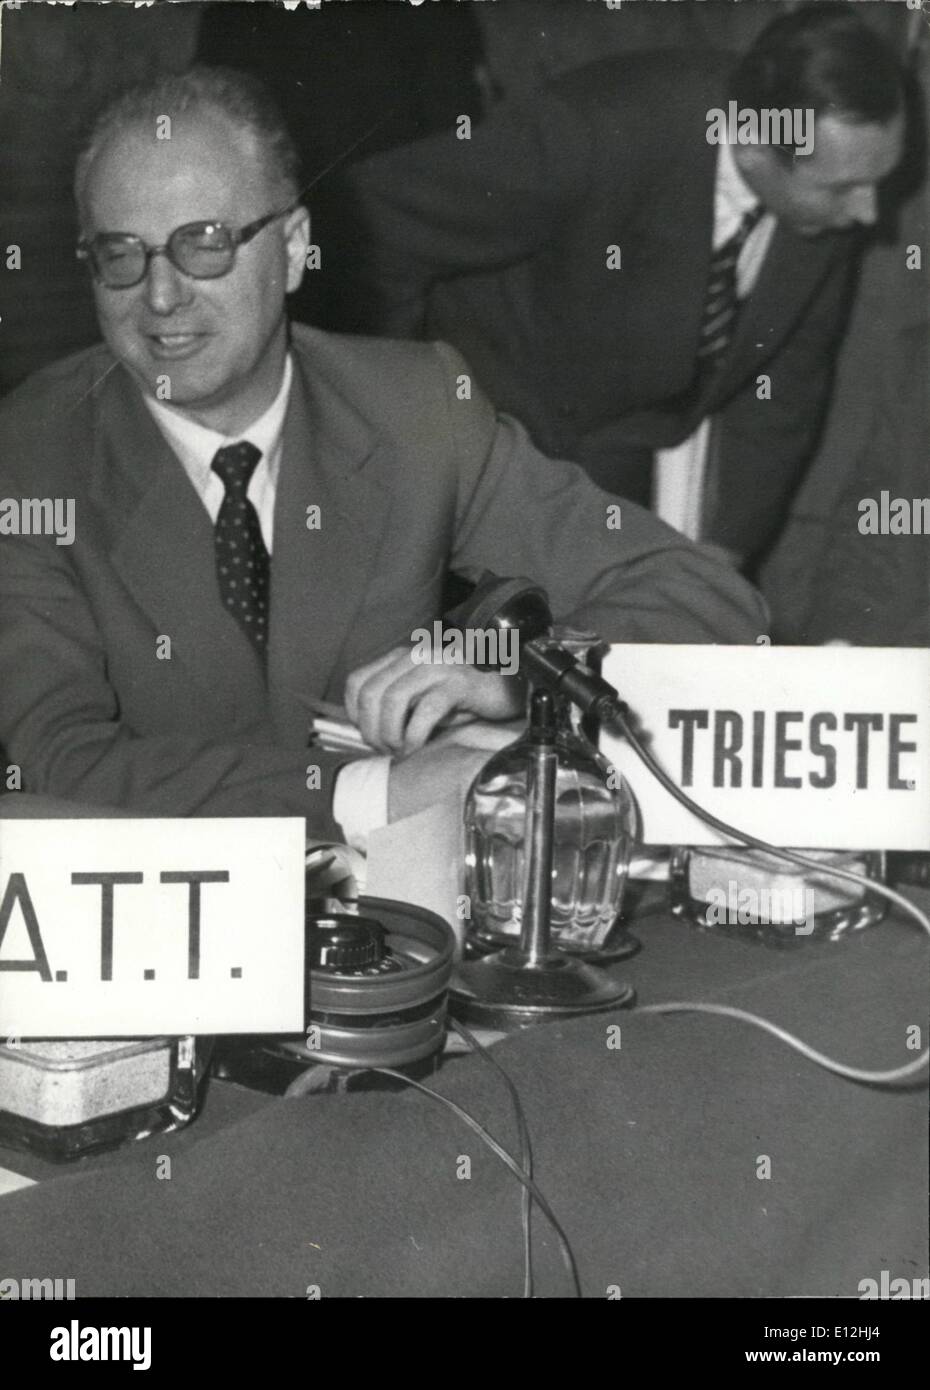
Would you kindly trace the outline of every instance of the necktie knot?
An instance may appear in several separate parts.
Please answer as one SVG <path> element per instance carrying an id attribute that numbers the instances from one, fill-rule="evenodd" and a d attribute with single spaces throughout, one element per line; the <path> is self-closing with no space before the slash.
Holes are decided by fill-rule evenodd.
<path id="1" fill-rule="evenodd" d="M 740 225 L 736 234 L 739 238 L 741 244 L 745 243 L 752 231 L 761 219 L 765 210 L 759 203 L 755 207 L 746 212 L 741 220 Z"/>
<path id="2" fill-rule="evenodd" d="M 708 286 L 709 292 L 718 281 L 735 273 L 736 266 L 746 242 L 763 215 L 764 211 L 760 205 L 744 214 L 736 230 L 712 255 L 710 275 Z"/>
<path id="3" fill-rule="evenodd" d="M 212 470 L 219 476 L 228 492 L 244 494 L 254 471 L 261 457 L 261 451 L 253 444 L 247 441 L 242 441 L 219 449 L 213 459 L 211 465 Z"/>

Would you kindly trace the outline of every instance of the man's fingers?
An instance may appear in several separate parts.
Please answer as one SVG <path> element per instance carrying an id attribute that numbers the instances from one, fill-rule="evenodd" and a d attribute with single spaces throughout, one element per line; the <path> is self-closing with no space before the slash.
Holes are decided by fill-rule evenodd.
<path id="1" fill-rule="evenodd" d="M 382 662 L 377 669 L 369 670 L 355 692 L 354 704 L 355 708 L 354 720 L 365 738 L 373 747 L 382 748 L 393 746 L 384 738 L 391 721 L 385 719 L 385 702 L 392 687 L 405 678 L 413 669 L 405 655 L 394 653 L 389 661 Z"/>
<path id="2" fill-rule="evenodd" d="M 367 684 L 394 665 L 400 666 L 403 658 L 409 659 L 409 649 L 405 647 L 395 647 L 379 658 L 358 668 L 347 677 L 345 690 L 344 701 L 347 714 L 354 723 L 359 724 L 359 705 L 361 693 Z"/>
<path id="3" fill-rule="evenodd" d="M 413 664 L 409 648 L 399 647 L 352 673 L 346 684 L 346 709 L 365 739 L 374 749 L 408 753 L 422 746 L 440 723 L 459 714 L 489 720 L 503 719 L 520 711 L 523 703 L 523 685 L 500 675 L 482 673 L 472 668 Z"/>
<path id="4" fill-rule="evenodd" d="M 433 687 L 421 695 L 407 721 L 403 739 L 403 752 L 408 754 L 422 747 L 429 739 L 440 723 L 455 707 L 456 694 L 448 684 L 441 684 Z"/>
<path id="5" fill-rule="evenodd" d="M 411 665 L 408 657 L 384 664 L 381 669 L 368 676 L 358 691 L 356 699 L 356 722 L 363 736 L 370 745 L 380 750 L 399 751 L 403 746 L 407 720 L 412 706 L 419 694 L 440 681 L 436 668 Z"/>
<path id="6" fill-rule="evenodd" d="M 455 683 L 444 677 L 442 668 L 429 666 L 411 666 L 400 674 L 392 673 L 392 677 L 380 692 L 376 718 L 378 746 L 394 751 L 409 751 L 413 745 L 408 745 L 408 721 L 423 699 L 428 697 L 441 705 L 442 714 L 455 707 L 456 700 Z"/>

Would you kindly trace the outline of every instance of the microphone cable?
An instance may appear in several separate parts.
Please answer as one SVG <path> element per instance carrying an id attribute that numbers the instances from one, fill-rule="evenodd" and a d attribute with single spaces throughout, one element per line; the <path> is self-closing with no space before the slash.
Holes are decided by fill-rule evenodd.
<path id="1" fill-rule="evenodd" d="M 504 1164 L 536 1202 L 554 1231 L 558 1241 L 561 1257 L 572 1281 L 573 1295 L 578 1298 L 582 1297 L 579 1274 L 573 1251 L 565 1233 L 543 1193 L 535 1182 L 505 1148 L 469 1112 L 447 1097 L 403 1073 L 390 1068 L 372 1067 L 365 1070 L 393 1078 L 428 1096 L 449 1110 L 471 1129 Z"/>
<path id="2" fill-rule="evenodd" d="M 448 1020 L 449 1027 L 459 1035 L 470 1049 L 478 1055 L 499 1074 L 508 1089 L 515 1115 L 520 1142 L 520 1164 L 527 1177 L 532 1178 L 533 1160 L 531 1141 L 525 1114 L 517 1088 L 507 1072 L 492 1054 L 469 1029 L 450 1016 Z M 531 1226 L 532 1194 L 527 1186 L 521 1186 L 521 1225 L 523 1242 L 524 1285 L 523 1298 L 533 1298 Z"/>
<path id="3" fill-rule="evenodd" d="M 731 839 L 817 873 L 851 882 L 885 898 L 913 919 L 930 937 L 930 919 L 902 894 L 863 875 L 807 857 L 794 850 L 777 847 L 760 838 L 733 826 L 703 808 L 680 788 L 634 730 L 628 707 L 617 698 L 607 718 L 616 725 L 645 766 L 668 792 L 683 806 L 712 828 Z M 878 1085 L 889 1085 L 910 1079 L 926 1068 L 930 1055 L 930 1047 L 924 1049 L 918 1058 L 899 1067 L 877 1071 L 849 1066 L 818 1051 L 775 1023 L 753 1013 L 728 1006 L 686 1001 L 671 1001 L 666 1003 L 637 1007 L 637 1013 L 699 1012 L 734 1018 L 767 1032 L 821 1067 L 849 1080 Z"/>

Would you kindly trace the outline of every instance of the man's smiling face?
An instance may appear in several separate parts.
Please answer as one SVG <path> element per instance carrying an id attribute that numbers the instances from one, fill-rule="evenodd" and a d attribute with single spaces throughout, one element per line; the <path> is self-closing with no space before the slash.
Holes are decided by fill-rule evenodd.
<path id="1" fill-rule="evenodd" d="M 247 426 L 270 404 L 280 384 L 286 350 L 285 294 L 298 287 L 304 269 L 308 239 L 306 211 L 300 209 L 272 222 L 238 250 L 231 271 L 219 279 L 198 280 L 184 274 L 163 254 L 151 258 L 145 279 L 130 288 L 112 289 L 94 281 L 98 319 L 106 342 L 149 396 L 168 378 L 170 397 L 162 389 L 161 398 L 200 423 L 232 435 Z M 293 201 L 266 171 L 268 163 L 253 136 L 209 108 L 174 116 L 171 139 L 156 140 L 154 129 L 138 126 L 114 134 L 103 145 L 88 168 L 81 195 L 82 231 L 88 239 L 104 232 L 133 233 L 150 246 L 163 246 L 177 226 L 200 221 L 221 221 L 236 230 Z"/>

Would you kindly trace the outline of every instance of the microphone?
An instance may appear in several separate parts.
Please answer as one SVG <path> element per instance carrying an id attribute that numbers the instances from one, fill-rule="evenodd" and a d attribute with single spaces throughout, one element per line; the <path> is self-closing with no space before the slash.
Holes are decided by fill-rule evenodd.
<path id="1" fill-rule="evenodd" d="M 585 713 L 604 723 L 618 714 L 626 715 L 627 708 L 611 685 L 582 665 L 569 649 L 551 639 L 553 620 L 546 590 L 526 577 L 502 577 L 486 572 L 469 597 L 446 615 L 446 622 L 462 632 L 467 628 L 498 632 L 514 630 L 519 634 L 520 662 L 534 684 L 566 696 Z"/>

